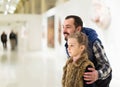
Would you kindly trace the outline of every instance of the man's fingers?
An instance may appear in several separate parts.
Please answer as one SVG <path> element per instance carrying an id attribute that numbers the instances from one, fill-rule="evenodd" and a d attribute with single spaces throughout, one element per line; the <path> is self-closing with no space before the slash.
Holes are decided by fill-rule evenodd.
<path id="1" fill-rule="evenodd" d="M 85 80 L 87 84 L 91 84 L 95 82 L 98 78 L 98 72 L 93 68 L 89 68 L 88 67 L 89 71 L 92 71 L 90 72 L 85 72 L 83 76 L 84 76 L 84 80 Z"/>
<path id="2" fill-rule="evenodd" d="M 91 72 L 85 72 L 84 75 L 89 76 L 93 73 Z"/>
<path id="3" fill-rule="evenodd" d="M 92 79 L 91 75 L 87 75 L 89 74 L 85 75 L 84 76 L 84 80 L 87 81 L 91 81 L 91 77 Z"/>
<path id="4" fill-rule="evenodd" d="M 92 68 L 88 68 L 89 71 L 94 71 L 96 69 Z"/>

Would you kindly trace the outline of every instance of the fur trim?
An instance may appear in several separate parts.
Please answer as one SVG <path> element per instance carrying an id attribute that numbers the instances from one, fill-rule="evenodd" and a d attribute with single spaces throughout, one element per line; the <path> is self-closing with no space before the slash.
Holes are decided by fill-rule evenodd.
<path id="1" fill-rule="evenodd" d="M 63 87 L 83 87 L 83 75 L 87 66 L 90 65 L 94 67 L 93 63 L 88 59 L 87 55 L 84 55 L 75 62 L 73 62 L 72 58 L 69 58 L 67 62 L 66 63 L 66 64 L 63 69 L 64 73 L 63 72 L 62 83 Z"/>

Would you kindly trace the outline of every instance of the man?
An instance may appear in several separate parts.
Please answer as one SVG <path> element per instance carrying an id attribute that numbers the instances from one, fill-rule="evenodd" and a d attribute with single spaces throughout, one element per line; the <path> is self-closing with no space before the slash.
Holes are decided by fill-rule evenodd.
<path id="1" fill-rule="evenodd" d="M 11 49 L 14 50 L 16 46 L 16 38 L 17 40 L 16 35 L 13 30 L 9 33 L 11 34 L 9 36 L 11 47 Z"/>
<path id="2" fill-rule="evenodd" d="M 1 41 L 3 45 L 3 48 L 6 49 L 7 47 L 7 35 L 4 31 L 1 35 Z"/>
<path id="3" fill-rule="evenodd" d="M 70 15 L 66 17 L 63 25 L 63 32 L 65 40 L 67 41 L 68 36 L 73 33 L 76 32 L 81 32 L 85 33 L 88 37 L 89 43 L 88 49 L 89 53 L 88 51 L 89 58 L 94 64 L 95 65 L 95 69 L 91 68 L 87 68 L 92 72 L 85 72 L 83 77 L 87 84 L 90 84 L 95 83 L 96 86 L 94 87 L 109 87 L 110 82 L 112 77 L 111 76 L 112 69 L 111 68 L 105 52 L 102 43 L 98 37 L 97 32 L 96 34 L 95 30 L 89 28 L 83 27 L 83 23 L 81 18 L 78 16 L 72 15 Z M 67 43 L 65 44 L 66 50 L 66 51 L 69 57 L 69 55 L 67 50 L 68 46 Z"/>

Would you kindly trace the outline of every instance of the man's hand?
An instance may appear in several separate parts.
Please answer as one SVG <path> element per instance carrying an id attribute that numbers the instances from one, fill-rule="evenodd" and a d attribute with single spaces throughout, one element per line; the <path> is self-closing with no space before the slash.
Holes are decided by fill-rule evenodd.
<path id="1" fill-rule="evenodd" d="M 89 68 L 87 69 L 91 72 L 85 72 L 84 75 L 84 79 L 86 82 L 86 84 L 91 84 L 95 82 L 97 79 L 98 81 L 98 74 L 97 70 L 96 70 L 93 68 Z"/>

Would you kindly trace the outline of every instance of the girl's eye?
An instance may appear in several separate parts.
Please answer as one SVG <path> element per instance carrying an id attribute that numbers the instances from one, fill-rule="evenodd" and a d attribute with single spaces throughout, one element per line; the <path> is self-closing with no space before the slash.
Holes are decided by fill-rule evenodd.
<path id="1" fill-rule="evenodd" d="M 73 47 L 75 45 L 69 45 L 69 47 Z"/>
<path id="2" fill-rule="evenodd" d="M 70 46 L 73 47 L 73 45 Z"/>

